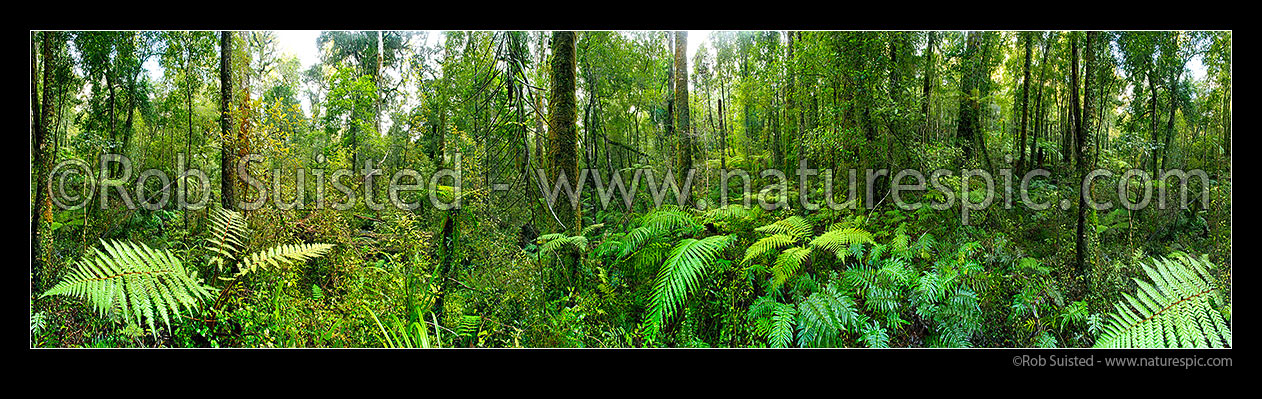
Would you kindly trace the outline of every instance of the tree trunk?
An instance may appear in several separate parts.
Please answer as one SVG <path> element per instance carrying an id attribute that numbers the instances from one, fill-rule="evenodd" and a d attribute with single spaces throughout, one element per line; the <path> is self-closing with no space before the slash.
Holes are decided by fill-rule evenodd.
<path id="1" fill-rule="evenodd" d="M 1041 135 L 1048 129 L 1043 120 L 1045 115 L 1043 105 L 1043 100 L 1044 84 L 1047 72 L 1047 66 L 1050 56 L 1050 46 L 1054 36 L 1049 35 L 1044 42 L 1042 59 L 1040 63 L 1040 73 L 1038 83 L 1038 87 L 1035 104 L 1035 112 L 1036 118 L 1033 139 L 1030 145 L 1029 152 L 1029 158 L 1031 162 L 1036 168 L 1042 166 L 1041 149 L 1038 148 Z"/>
<path id="2" fill-rule="evenodd" d="M 924 58 L 924 76 L 921 107 L 923 118 L 923 122 L 922 141 L 927 141 L 930 128 L 933 84 L 935 79 L 935 69 L 933 61 L 934 52 L 934 48 L 938 39 L 936 31 L 929 31 L 927 41 Z"/>
<path id="3" fill-rule="evenodd" d="M 220 70 L 221 96 L 220 103 L 221 117 L 220 121 L 221 141 L 221 204 L 224 209 L 235 209 L 235 166 L 234 137 L 232 133 L 232 127 L 231 102 L 233 95 L 231 72 L 232 54 L 232 32 L 222 30 L 220 40 L 220 49 L 221 55 Z"/>
<path id="4" fill-rule="evenodd" d="M 572 188 L 577 189 L 579 175 L 576 148 L 576 74 L 575 32 L 567 31 L 555 31 L 552 37 L 551 91 L 549 101 L 550 125 L 548 139 L 549 179 L 555 183 L 562 172 Z M 571 213 L 559 215 L 565 227 L 581 231 L 581 206 L 573 209 Z"/>
<path id="5" fill-rule="evenodd" d="M 1031 73 L 1032 49 L 1032 33 L 1025 33 L 1024 48 L 1025 52 L 1023 81 L 1022 86 L 1022 107 L 1020 133 L 1018 143 L 1014 147 L 1019 153 L 1019 157 L 1016 166 L 1016 171 L 1019 175 L 1024 169 L 1025 165 L 1025 155 L 1024 146 L 1027 141 L 1027 131 L 1029 124 L 1029 96 Z"/>
<path id="6" fill-rule="evenodd" d="M 1161 162 L 1162 168 L 1169 169 L 1168 160 L 1173 137 L 1175 134 L 1175 128 L 1174 123 L 1178 100 L 1178 82 L 1182 73 L 1175 73 L 1169 82 L 1169 86 L 1168 95 L 1169 99 L 1168 116 L 1164 144 L 1162 148 L 1162 157 Z M 1181 66 L 1179 69 L 1182 70 Z"/>
<path id="7" fill-rule="evenodd" d="M 963 147 L 963 155 L 965 160 L 969 159 L 973 154 L 976 137 L 980 132 L 980 86 L 981 60 L 980 49 L 981 33 L 971 30 L 967 35 L 966 47 L 962 62 L 964 75 L 961 81 L 961 92 L 958 117 L 957 138 Z"/>
<path id="8" fill-rule="evenodd" d="M 687 31 L 675 31 L 675 38 L 674 61 L 675 71 L 674 76 L 675 130 L 678 136 L 677 155 L 677 168 L 680 175 L 676 177 L 682 179 L 692 167 L 693 159 L 692 133 L 690 126 L 690 116 L 688 94 L 687 47 Z"/>
<path id="9" fill-rule="evenodd" d="M 1087 173 L 1087 163 L 1084 155 L 1090 140 L 1089 128 L 1092 104 L 1094 100 L 1093 91 L 1091 84 L 1095 61 L 1093 52 L 1096 31 L 1088 31 L 1086 35 L 1084 57 L 1086 65 L 1083 81 L 1083 99 L 1081 108 L 1077 108 L 1078 39 L 1074 37 L 1071 45 L 1072 59 L 1071 69 L 1074 75 L 1072 79 L 1074 88 L 1071 99 L 1074 103 L 1074 111 L 1079 115 L 1076 128 L 1077 143 L 1076 150 L 1078 181 L 1081 189 Z M 1085 258 L 1087 249 L 1085 230 L 1086 198 L 1090 193 L 1089 187 L 1082 190 L 1078 203 L 1076 242 L 1076 270 L 1080 276 L 1085 272 L 1086 266 Z"/>
<path id="10" fill-rule="evenodd" d="M 1159 134 L 1157 130 L 1157 91 L 1155 85 L 1152 68 L 1150 67 L 1147 74 L 1147 79 L 1149 84 L 1150 96 L 1150 110 L 1149 110 L 1151 145 L 1152 151 L 1150 164 L 1152 176 L 1157 176 L 1158 165 L 1160 150 L 1158 144 Z"/>
<path id="11" fill-rule="evenodd" d="M 61 32 L 42 32 L 41 57 L 43 61 L 43 79 L 42 97 L 37 92 L 35 57 L 32 57 L 32 101 L 33 113 L 34 149 L 32 156 L 35 172 L 35 198 L 32 219 L 32 268 L 34 289 L 43 290 L 43 272 L 48 263 L 51 244 L 47 224 L 52 218 L 52 206 L 50 194 L 49 170 L 53 155 L 49 151 L 48 135 L 51 130 L 50 117 L 54 112 L 52 75 L 56 64 L 53 41 L 61 41 Z"/>

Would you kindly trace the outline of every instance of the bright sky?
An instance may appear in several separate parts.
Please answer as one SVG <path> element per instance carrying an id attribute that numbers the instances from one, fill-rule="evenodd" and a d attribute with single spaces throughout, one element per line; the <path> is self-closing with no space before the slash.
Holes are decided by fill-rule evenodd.
<path id="1" fill-rule="evenodd" d="M 297 57 L 301 63 L 304 70 L 319 61 L 319 50 L 316 42 L 321 31 L 305 31 L 289 30 L 287 31 L 275 31 L 277 42 L 277 47 L 281 54 L 289 54 Z"/>

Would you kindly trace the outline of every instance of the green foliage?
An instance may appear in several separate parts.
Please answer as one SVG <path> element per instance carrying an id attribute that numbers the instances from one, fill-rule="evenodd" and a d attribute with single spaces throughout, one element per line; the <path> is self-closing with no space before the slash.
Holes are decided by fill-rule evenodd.
<path id="1" fill-rule="evenodd" d="M 156 334 L 155 319 L 159 317 L 167 328 L 171 328 L 171 319 L 183 315 L 192 315 L 198 310 L 203 302 L 210 299 L 215 289 L 204 285 L 194 272 L 186 269 L 181 261 L 168 250 L 155 250 L 142 243 L 138 244 L 124 241 L 101 241 L 101 249 L 93 248 L 89 256 L 79 261 L 76 270 L 40 296 L 63 295 L 87 300 L 100 316 L 106 316 L 118 310 L 125 321 L 148 325 Z"/>
<path id="2" fill-rule="evenodd" d="M 32 174 L 58 162 L 118 153 L 132 160 L 132 170 L 204 170 L 209 176 L 134 187 L 147 198 L 169 193 L 221 201 L 221 166 L 245 149 L 264 157 L 247 168 L 277 197 L 311 200 L 323 192 L 350 210 L 268 207 L 241 213 L 223 209 L 122 209 L 113 198 L 70 211 L 33 203 L 32 286 L 47 293 L 31 300 L 32 346 L 309 347 L 628 347 L 935 347 L 1230 346 L 1232 32 L 1096 32 L 1090 44 L 1078 32 L 711 32 L 686 66 L 690 83 L 670 92 L 674 66 L 670 31 L 578 32 L 573 71 L 582 102 L 564 111 L 548 91 L 552 69 L 547 31 L 326 31 L 315 42 L 317 65 L 306 65 L 272 32 L 232 32 L 221 50 L 219 32 L 31 32 L 33 141 Z M 904 209 L 883 193 L 893 176 L 857 184 L 878 197 L 839 193 L 842 208 L 798 206 L 799 195 L 821 206 L 823 173 L 799 188 L 796 179 L 760 173 L 801 166 L 843 172 L 829 177 L 835 193 L 848 169 L 986 170 L 1051 171 L 1030 181 L 1029 203 L 1051 204 L 1049 211 L 1003 206 L 998 181 L 994 203 L 963 225 L 956 206 Z M 629 185 L 637 204 L 607 206 L 618 190 L 579 190 L 579 229 L 558 232 L 552 218 L 571 214 L 540 201 L 539 181 L 527 172 L 569 161 L 602 177 L 675 168 L 682 133 L 695 135 L 696 175 L 689 206 L 644 206 L 653 194 Z M 1079 198 L 1075 165 L 1096 165 L 1115 173 L 1095 179 L 1098 203 L 1145 198 L 1142 178 L 1111 190 L 1126 170 L 1203 169 L 1209 181 L 1191 180 L 1190 192 L 1209 191 L 1209 202 L 1191 201 L 1189 209 L 1086 212 L 1084 247 L 1076 250 L 1075 212 L 1056 206 Z M 421 185 L 439 169 L 454 168 L 465 177 L 398 194 L 413 209 L 376 209 L 366 199 L 390 190 L 348 175 L 354 199 L 309 172 L 363 166 L 368 159 L 388 177 L 405 168 L 418 171 Z M 901 202 L 939 204 L 986 197 L 985 182 L 955 174 L 930 183 L 928 192 L 904 189 Z M 1084 160 L 1063 135 L 1069 116 L 1072 42 L 1078 45 L 1080 94 L 1092 100 Z M 574 112 L 578 136 L 548 137 L 556 111 Z M 747 171 L 749 190 L 717 187 L 719 169 Z M 33 202 L 57 192 L 57 183 L 32 175 Z M 1183 251 L 1228 267 L 1185 265 Z M 67 195 L 90 176 L 67 176 Z M 691 132 L 674 131 L 681 117 L 691 118 Z M 247 187 L 229 200 L 250 199 L 258 190 Z M 230 81 L 234 92 L 221 96 L 219 80 Z M 1170 260 L 1146 261 L 1147 253 L 1169 254 Z M 432 209 L 430 199 L 460 208 Z M 1179 188 L 1159 181 L 1156 190 Z M 686 91 L 688 105 L 673 99 Z"/>
<path id="3" fill-rule="evenodd" d="M 800 347 L 833 347 L 840 346 L 843 332 L 857 332 L 863 330 L 867 324 L 868 318 L 859 312 L 852 298 L 841 290 L 835 285 L 830 284 L 823 290 L 813 294 L 797 305 L 798 323 L 797 342 Z"/>
<path id="4" fill-rule="evenodd" d="M 248 239 L 248 232 L 245 219 L 240 213 L 222 208 L 216 208 L 210 212 L 210 227 L 207 238 L 207 248 L 214 253 L 211 263 L 217 266 L 221 272 L 226 266 L 237 260 L 236 254 L 244 250 Z"/>
<path id="5" fill-rule="evenodd" d="M 784 234 L 775 234 L 760 239 L 748 248 L 744 257 L 741 262 L 743 264 L 749 264 L 751 260 L 759 259 L 769 254 L 778 252 L 788 247 L 795 245 L 799 240 L 791 236 Z"/>
<path id="6" fill-rule="evenodd" d="M 699 288 L 701 280 L 719 257 L 721 251 L 733 241 L 733 236 L 722 235 L 709 237 L 702 239 L 686 239 L 679 242 L 671 251 L 669 256 L 659 271 L 654 283 L 653 292 L 649 303 L 646 329 L 649 336 L 655 336 L 685 302 L 689 294 Z"/>
<path id="7" fill-rule="evenodd" d="M 308 260 L 321 257 L 335 246 L 331 244 L 282 244 L 243 256 L 238 267 L 241 275 L 263 268 L 290 265 L 296 262 L 304 262 Z"/>
<path id="8" fill-rule="evenodd" d="M 844 261 L 850 247 L 855 244 L 868 243 L 874 242 L 871 234 L 861 229 L 855 228 L 843 228 L 841 229 L 831 230 L 821 235 L 810 242 L 811 247 L 819 248 L 836 254 L 837 258 Z"/>
<path id="9" fill-rule="evenodd" d="M 790 236 L 798 240 L 804 240 L 813 235 L 811 223 L 805 219 L 799 216 L 793 216 L 777 221 L 768 225 L 756 228 L 755 231 L 762 233 L 778 234 L 782 234 Z"/>
<path id="10" fill-rule="evenodd" d="M 1218 348 L 1232 346 L 1231 329 L 1225 321 L 1221 309 L 1225 304 L 1218 288 L 1209 272 L 1214 265 L 1203 257 L 1198 259 L 1185 254 L 1172 259 L 1153 258 L 1150 265 L 1144 263 L 1143 270 L 1151 282 L 1134 279 L 1139 288 L 1134 295 L 1124 294 L 1125 301 L 1114 304 L 1115 309 L 1095 346 L 1107 348 Z"/>
<path id="11" fill-rule="evenodd" d="M 789 279 L 797 274 L 810 260 L 816 248 L 836 253 L 839 261 L 843 261 L 854 245 L 874 242 L 871 234 L 864 230 L 856 228 L 847 228 L 836 225 L 819 237 L 812 239 L 814 235 L 811 223 L 800 216 L 792 216 L 758 228 L 754 231 L 772 234 L 762 238 L 746 249 L 741 264 L 748 265 L 769 255 L 778 253 L 770 267 L 772 278 L 770 290 L 775 291 Z M 801 245 L 809 241 L 808 247 Z"/>
<path id="12" fill-rule="evenodd" d="M 441 334 L 438 328 L 435 328 L 436 337 L 432 340 L 429 334 L 428 327 L 424 321 L 419 321 L 408 323 L 396 322 L 392 324 L 390 330 L 384 327 L 374 311 L 365 307 L 364 309 L 371 315 L 378 328 L 383 346 L 389 348 L 437 348 L 441 342 Z M 436 316 L 431 315 L 436 326 Z"/>

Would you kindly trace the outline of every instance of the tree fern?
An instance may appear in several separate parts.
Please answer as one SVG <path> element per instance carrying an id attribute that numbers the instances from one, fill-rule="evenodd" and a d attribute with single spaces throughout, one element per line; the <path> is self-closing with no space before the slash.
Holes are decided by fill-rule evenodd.
<path id="1" fill-rule="evenodd" d="M 244 256 L 240 262 L 238 275 L 242 275 L 256 270 L 260 268 L 279 267 L 320 257 L 333 248 L 333 244 L 293 244 L 279 245 Z"/>
<path id="2" fill-rule="evenodd" d="M 248 232 L 246 222 L 240 213 L 222 208 L 215 208 L 210 215 L 210 228 L 207 243 L 210 251 L 214 253 L 211 261 L 221 271 L 231 262 L 236 260 L 236 254 L 245 249 L 246 236 Z"/>
<path id="3" fill-rule="evenodd" d="M 640 226 L 631 230 L 620 239 L 622 247 L 618 258 L 625 258 L 645 247 L 648 243 L 658 241 L 669 237 L 677 233 L 689 235 L 702 228 L 693 216 L 685 212 L 669 207 L 665 207 L 649 214 L 642 218 Z"/>
<path id="4" fill-rule="evenodd" d="M 708 237 L 700 240 L 694 239 L 685 239 L 673 248 L 668 258 L 661 268 L 655 281 L 648 308 L 647 328 L 651 335 L 656 334 L 684 303 L 688 295 L 699 287 L 700 280 L 714 261 L 718 259 L 720 252 L 733 240 L 732 236 L 723 235 Z"/>
<path id="5" fill-rule="evenodd" d="M 837 256 L 839 260 L 844 260 L 849 251 L 848 250 L 853 244 L 874 243 L 871 233 L 859 228 L 843 228 L 839 229 L 831 230 L 810 241 L 810 245 L 815 248 L 819 248 L 833 253 Z"/>
<path id="6" fill-rule="evenodd" d="M 772 291 L 776 290 L 790 277 L 796 274 L 801 267 L 806 263 L 810 256 L 812 250 L 801 247 L 794 247 L 786 250 L 778 256 L 773 266 L 772 271 L 773 276 L 772 283 Z"/>
<path id="7" fill-rule="evenodd" d="M 799 317 L 798 330 L 798 344 L 802 347 L 836 347 L 841 345 L 841 333 L 848 331 L 860 331 L 867 322 L 867 317 L 858 312 L 853 300 L 849 295 L 837 289 L 836 285 L 830 284 L 823 290 L 814 293 L 798 304 L 797 312 Z"/>
<path id="8" fill-rule="evenodd" d="M 768 346 L 775 348 L 787 348 L 791 346 L 793 341 L 794 327 L 794 321 L 796 317 L 796 310 L 794 306 L 787 304 L 779 303 L 775 303 L 772 313 L 770 330 L 768 336 Z"/>
<path id="9" fill-rule="evenodd" d="M 740 263 L 747 264 L 751 261 L 795 245 L 799 241 L 795 238 L 786 234 L 775 234 L 762 238 L 756 242 L 747 249 L 744 257 Z"/>
<path id="10" fill-rule="evenodd" d="M 210 298 L 214 289 L 204 285 L 194 272 L 186 270 L 180 260 L 167 250 L 154 250 L 145 245 L 123 241 L 102 241 L 101 249 L 93 248 L 89 256 L 79 261 L 75 270 L 41 296 L 62 295 L 86 299 L 102 317 L 118 309 L 125 320 L 147 325 L 156 332 L 155 319 L 160 318 L 166 327 L 170 329 L 171 319 L 186 311 L 190 314 L 198 309 L 202 302 Z"/>
<path id="11" fill-rule="evenodd" d="M 580 255 L 586 253 L 588 242 L 587 238 L 581 235 L 566 237 L 563 235 L 557 235 L 560 237 L 549 237 L 553 235 L 547 235 L 550 239 L 544 243 L 540 248 L 540 254 L 555 254 L 564 250 L 568 250 Z"/>
<path id="12" fill-rule="evenodd" d="M 813 235 L 812 231 L 813 227 L 809 221 L 799 216 L 793 216 L 788 218 L 777 221 L 771 224 L 756 228 L 755 230 L 762 233 L 781 234 L 788 235 L 800 240 L 804 240 Z"/>
<path id="13" fill-rule="evenodd" d="M 1185 254 L 1172 259 L 1152 259 L 1152 265 L 1141 264 L 1151 283 L 1134 278 L 1139 288 L 1134 295 L 1124 294 L 1125 301 L 1116 303 L 1114 312 L 1095 346 L 1114 348 L 1159 348 L 1232 347 L 1231 331 L 1217 307 L 1223 305 L 1221 295 L 1207 269 L 1214 266 L 1205 258 L 1197 259 Z"/>

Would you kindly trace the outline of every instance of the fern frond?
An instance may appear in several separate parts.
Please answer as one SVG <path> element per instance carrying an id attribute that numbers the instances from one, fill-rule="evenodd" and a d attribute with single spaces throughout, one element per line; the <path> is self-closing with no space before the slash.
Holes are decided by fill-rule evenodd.
<path id="1" fill-rule="evenodd" d="M 789 304 L 775 303 L 771 319 L 772 323 L 768 336 L 768 346 L 775 348 L 788 348 L 792 344 L 794 329 L 794 320 L 796 317 L 796 309 Z"/>
<path id="2" fill-rule="evenodd" d="M 553 239 L 545 243 L 541 246 L 540 253 L 557 253 L 564 249 L 570 250 L 577 254 L 582 254 L 586 253 L 588 242 L 587 238 L 581 234 L 577 236 L 564 237 Z"/>
<path id="3" fill-rule="evenodd" d="M 648 243 L 666 238 L 677 232 L 681 232 L 689 235 L 703 227 L 688 213 L 671 208 L 663 208 L 655 211 L 645 216 L 642 220 L 641 226 L 631 230 L 621 238 L 622 248 L 617 258 L 625 258 L 640 250 Z"/>
<path id="4" fill-rule="evenodd" d="M 791 236 L 799 240 L 806 240 L 811 236 L 813 227 L 809 221 L 799 216 L 791 216 L 791 217 L 777 221 L 771 224 L 759 227 L 755 229 L 757 232 L 776 234 L 783 234 Z"/>
<path id="5" fill-rule="evenodd" d="M 773 292 L 781 286 L 789 277 L 794 276 L 809 257 L 811 253 L 810 249 L 802 247 L 794 247 L 786 250 L 777 257 L 772 269 L 773 279 L 771 289 Z"/>
<path id="6" fill-rule="evenodd" d="M 89 256 L 79 261 L 76 269 L 41 296 L 62 295 L 86 299 L 102 317 L 117 309 L 121 309 L 124 320 L 147 324 L 155 332 L 155 319 L 160 318 L 169 330 L 172 318 L 182 314 L 182 309 L 191 313 L 199 308 L 202 302 L 210 298 L 214 289 L 203 285 L 193 272 L 186 270 L 180 260 L 169 251 L 152 249 L 144 244 L 124 241 L 101 241 L 103 249 L 93 248 Z"/>
<path id="7" fill-rule="evenodd" d="M 752 260 L 758 259 L 768 254 L 776 252 L 796 244 L 798 240 L 791 236 L 786 234 L 776 234 L 762 238 L 756 242 L 747 249 L 744 257 L 740 263 L 747 264 Z"/>
<path id="8" fill-rule="evenodd" d="M 864 327 L 861 338 L 869 348 L 888 348 L 890 339 L 887 330 L 880 325 L 877 321 L 872 321 Z"/>
<path id="9" fill-rule="evenodd" d="M 604 227 L 604 223 L 599 223 L 584 227 L 581 232 L 580 235 L 584 236 L 588 236 L 597 230 Z"/>
<path id="10" fill-rule="evenodd" d="M 567 236 L 561 233 L 551 233 L 549 234 L 545 234 L 540 236 L 536 238 L 536 244 L 541 245 L 554 240 L 559 239 L 566 238 Z"/>
<path id="11" fill-rule="evenodd" d="M 207 238 L 208 242 L 208 248 L 213 254 L 211 261 L 220 270 L 233 261 L 237 260 L 236 256 L 241 251 L 245 249 L 246 237 L 248 233 L 246 221 L 242 215 L 238 212 L 222 208 L 215 208 L 210 215 L 210 230 Z"/>
<path id="12" fill-rule="evenodd" d="M 239 275 L 243 275 L 261 268 L 272 267 L 280 267 L 284 265 L 290 265 L 296 262 L 304 262 L 311 259 L 321 257 L 335 246 L 331 244 L 314 243 L 312 244 L 290 244 L 280 245 L 256 252 L 243 257 L 239 265 Z"/>
<path id="13" fill-rule="evenodd" d="M 867 323 L 868 319 L 857 311 L 853 299 L 830 284 L 824 290 L 814 293 L 806 299 L 798 304 L 798 312 L 800 321 L 798 325 L 798 344 L 802 347 L 837 347 L 841 342 L 841 333 L 847 331 L 858 331 Z"/>
<path id="14" fill-rule="evenodd" d="M 651 229 L 660 231 L 693 230 L 702 228 L 702 225 L 697 221 L 695 217 L 687 212 L 671 207 L 664 207 L 645 216 L 641 225 Z"/>
<path id="15" fill-rule="evenodd" d="M 749 219 L 754 215 L 753 211 L 741 205 L 729 204 L 729 205 L 713 209 L 705 213 L 704 219 L 709 222 L 732 221 L 741 221 Z"/>
<path id="16" fill-rule="evenodd" d="M 1172 259 L 1152 259 L 1152 265 L 1141 264 L 1152 283 L 1134 279 L 1139 288 L 1134 295 L 1123 294 L 1125 301 L 1116 303 L 1110 322 L 1102 329 L 1102 335 L 1095 346 L 1106 348 L 1199 348 L 1210 347 L 1219 348 L 1232 346 L 1231 331 L 1215 304 L 1221 305 L 1219 290 L 1208 271 L 1212 264 L 1205 258 L 1197 259 L 1185 254 Z"/>
<path id="17" fill-rule="evenodd" d="M 843 228 L 841 229 L 831 230 L 821 235 L 810 242 L 811 247 L 819 248 L 834 253 L 840 260 L 844 261 L 846 255 L 850 252 L 850 248 L 853 244 L 874 243 L 872 234 L 862 229 L 856 228 Z"/>
<path id="18" fill-rule="evenodd" d="M 721 251 L 734 240 L 734 236 L 722 235 L 708 237 L 700 240 L 694 239 L 685 239 L 675 246 L 658 273 L 648 307 L 648 331 L 655 335 L 684 303 L 689 293 L 697 289 L 701 278 L 710 264 L 717 260 Z"/>

